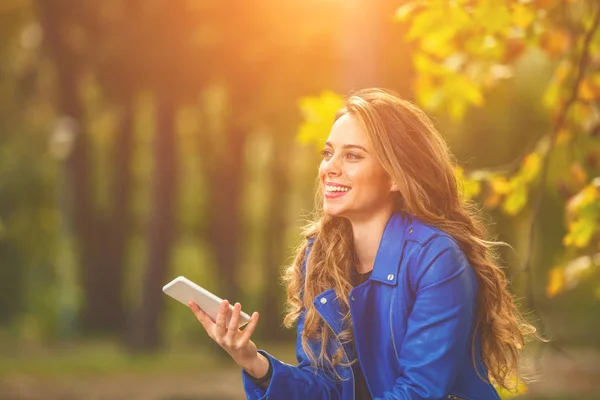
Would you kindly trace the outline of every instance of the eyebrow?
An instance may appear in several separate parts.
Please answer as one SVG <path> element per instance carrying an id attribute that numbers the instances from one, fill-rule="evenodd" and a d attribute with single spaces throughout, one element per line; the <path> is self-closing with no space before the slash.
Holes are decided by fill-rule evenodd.
<path id="1" fill-rule="evenodd" d="M 367 153 L 369 152 L 363 146 L 351 144 L 346 144 L 341 147 L 344 149 L 351 149 L 356 148 L 354 149 L 359 149 Z M 325 142 L 325 146 L 333 147 L 333 146 L 329 141 Z"/>

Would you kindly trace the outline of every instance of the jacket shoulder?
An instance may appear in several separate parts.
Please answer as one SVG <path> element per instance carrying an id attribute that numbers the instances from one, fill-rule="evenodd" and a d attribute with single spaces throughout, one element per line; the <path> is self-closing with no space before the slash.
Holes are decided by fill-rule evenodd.
<path id="1" fill-rule="evenodd" d="M 460 273 L 466 269 L 470 269 L 468 260 L 458 243 L 452 236 L 438 228 L 424 223 L 420 221 L 413 221 L 412 232 L 407 240 L 415 242 L 416 248 L 409 266 L 412 286 L 416 288 L 422 284 L 432 284 L 436 282 L 444 281 Z"/>
<path id="2" fill-rule="evenodd" d="M 450 241 L 455 241 L 452 237 L 445 232 L 438 228 L 422 221 L 415 217 L 411 217 L 411 221 L 409 229 L 409 233 L 407 240 L 418 242 L 421 245 L 427 245 L 433 240 L 439 237 L 442 237 L 441 242 L 446 242 L 446 244 L 450 245 Z M 435 241 L 440 242 L 440 240 Z"/>

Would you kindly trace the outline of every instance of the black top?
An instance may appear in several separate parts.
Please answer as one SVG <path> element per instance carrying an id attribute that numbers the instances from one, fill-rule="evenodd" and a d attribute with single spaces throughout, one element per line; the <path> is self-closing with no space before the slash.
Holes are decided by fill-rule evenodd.
<path id="1" fill-rule="evenodd" d="M 358 360 L 352 366 L 354 375 L 355 385 L 355 398 L 358 400 L 372 400 L 372 396 L 369 391 L 368 387 L 366 383 L 362 369 Z M 370 277 L 372 270 L 364 274 L 360 274 L 356 273 L 353 280 L 353 286 L 357 286 L 362 283 L 366 281 Z M 357 354 L 355 349 L 354 353 Z M 354 341 L 353 344 L 354 347 Z"/>

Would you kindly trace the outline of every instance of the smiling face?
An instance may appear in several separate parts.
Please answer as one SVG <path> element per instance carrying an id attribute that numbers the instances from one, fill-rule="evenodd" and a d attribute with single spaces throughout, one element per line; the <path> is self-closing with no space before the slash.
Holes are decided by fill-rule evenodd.
<path id="1" fill-rule="evenodd" d="M 373 215 L 381 213 L 391 213 L 394 203 L 393 192 L 398 190 L 378 161 L 370 144 L 366 133 L 356 118 L 348 114 L 344 114 L 334 123 L 329 136 L 322 152 L 323 158 L 319 170 L 320 181 L 324 196 L 323 208 L 326 214 L 333 216 L 347 218 L 351 220 L 368 218 Z"/>

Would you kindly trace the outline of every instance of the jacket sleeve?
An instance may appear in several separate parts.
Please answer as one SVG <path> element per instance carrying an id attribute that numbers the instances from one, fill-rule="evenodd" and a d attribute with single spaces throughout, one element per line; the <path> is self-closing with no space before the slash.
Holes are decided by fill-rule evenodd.
<path id="1" fill-rule="evenodd" d="M 270 360 L 273 368 L 273 374 L 268 387 L 264 388 L 253 383 L 246 371 L 242 370 L 243 385 L 248 399 L 253 400 L 265 399 L 278 400 L 302 400 L 306 399 L 325 400 L 341 399 L 341 382 L 335 379 L 333 375 L 324 371 L 317 371 L 311 364 L 310 360 L 304 351 L 301 342 L 301 337 L 304 326 L 305 310 L 297 320 L 297 327 L 296 354 L 298 365 L 294 366 L 280 361 L 263 350 L 258 351 Z M 309 239 L 302 272 L 305 272 L 306 262 L 313 240 Z M 318 353 L 320 346 L 316 345 L 312 349 Z"/>
<path id="2" fill-rule="evenodd" d="M 295 366 L 285 363 L 275 358 L 263 350 L 258 351 L 270 360 L 273 367 L 273 374 L 269 386 L 265 389 L 251 381 L 246 371 L 242 370 L 243 385 L 248 399 L 253 400 L 265 399 L 276 400 L 302 400 L 306 399 L 325 400 L 341 399 L 341 381 L 336 381 L 333 376 L 322 371 L 317 371 L 312 366 L 308 357 L 301 346 L 301 334 L 303 327 L 304 312 L 298 320 L 296 354 L 299 365 Z"/>
<path id="3" fill-rule="evenodd" d="M 394 386 L 384 393 L 379 399 L 390 400 L 394 399 L 411 400 L 440 399 L 445 398 L 456 378 L 458 370 L 470 353 L 469 348 L 472 335 L 477 287 L 476 277 L 466 257 L 458 245 L 452 238 L 445 236 L 438 236 L 423 246 L 409 267 L 411 286 L 414 290 L 414 306 L 408 318 L 406 335 L 399 351 L 399 361 L 402 371 Z"/>

